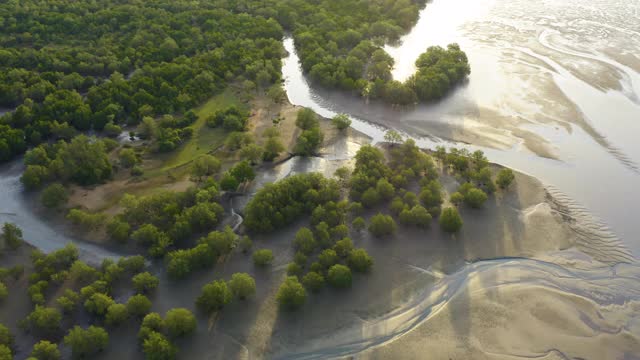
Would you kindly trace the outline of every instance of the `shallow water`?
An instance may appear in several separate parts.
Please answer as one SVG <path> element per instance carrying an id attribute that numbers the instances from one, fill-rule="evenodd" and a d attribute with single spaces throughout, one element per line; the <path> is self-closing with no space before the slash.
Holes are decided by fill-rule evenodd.
<path id="1" fill-rule="evenodd" d="M 98 264 L 105 258 L 117 258 L 124 255 L 99 246 L 96 246 L 75 238 L 66 232 L 63 226 L 57 227 L 53 223 L 43 219 L 43 214 L 35 213 L 32 204 L 36 199 L 32 199 L 30 195 L 24 192 L 20 179 L 23 167 L 21 159 L 0 167 L 0 216 L 0 223 L 11 222 L 19 226 L 22 230 L 25 241 L 47 253 L 61 248 L 71 242 L 77 246 L 81 256 L 85 261 Z"/>
<path id="2" fill-rule="evenodd" d="M 404 304 L 381 317 L 365 318 L 362 322 L 338 330 L 331 338 L 336 341 L 328 347 L 326 343 L 317 342 L 305 351 L 278 356 L 279 359 L 320 359 L 344 357 L 374 350 L 371 358 L 389 358 L 389 354 L 407 358 L 416 358 L 416 344 L 409 344 L 401 349 L 395 348 L 397 340 L 403 347 L 403 337 L 430 325 L 445 313 L 453 313 L 452 324 L 444 325 L 454 328 L 458 336 L 468 336 L 474 333 L 472 326 L 476 326 L 471 309 L 476 307 L 493 305 L 509 298 L 512 292 L 532 294 L 538 297 L 536 306 L 540 312 L 545 307 L 554 308 L 559 313 L 568 310 L 563 316 L 564 326 L 588 328 L 592 334 L 608 334 L 612 337 L 607 341 L 620 347 L 615 350 L 597 348 L 599 343 L 574 333 L 551 328 L 555 321 L 552 317 L 541 316 L 537 323 L 533 321 L 525 326 L 525 334 L 518 334 L 522 329 L 514 318 L 512 326 L 508 326 L 507 314 L 493 314 L 480 321 L 492 323 L 506 321 L 504 329 L 488 326 L 490 334 L 473 334 L 476 339 L 484 343 L 489 337 L 498 335 L 512 344 L 483 346 L 482 350 L 491 356 L 508 355 L 518 358 L 535 358 L 544 356 L 553 342 L 549 337 L 558 336 L 574 336 L 577 343 L 585 348 L 560 347 L 556 352 L 572 359 L 578 354 L 586 354 L 586 358 L 622 358 L 626 355 L 635 358 L 640 350 L 640 325 L 637 310 L 640 305 L 640 289 L 635 283 L 640 275 L 639 267 L 623 263 L 613 268 L 605 267 L 571 270 L 551 262 L 527 259 L 497 259 L 470 264 L 450 275 L 437 274 L 425 269 L 415 269 L 438 279 Z M 579 306 L 571 311 L 565 307 L 574 302 Z M 529 338 L 526 329 L 535 333 L 534 339 Z M 483 358 L 482 354 L 476 353 L 473 358 Z M 543 329 L 547 334 L 534 332 Z M 513 310 L 525 308 L 514 306 Z"/>
<path id="3" fill-rule="evenodd" d="M 640 229 L 635 219 L 640 209 L 640 194 L 634 188 L 640 180 L 640 144 L 637 140 L 640 126 L 640 1 L 577 1 L 435 0 L 428 4 L 415 28 L 400 40 L 400 45 L 386 47 L 397 63 L 392 75 L 397 79 L 404 80 L 414 71 L 413 61 L 429 46 L 458 42 L 467 53 L 472 69 L 468 84 L 456 90 L 441 102 L 409 108 L 393 108 L 342 94 L 331 93 L 309 86 L 300 71 L 292 40 L 287 38 L 284 45 L 290 53 L 283 67 L 287 92 L 292 103 L 310 107 L 325 116 L 346 112 L 355 119 L 353 127 L 380 141 L 385 128 L 393 128 L 418 139 L 421 146 L 452 145 L 484 150 L 491 160 L 525 172 L 556 188 L 603 220 L 637 257 L 640 253 Z"/>
<path id="4" fill-rule="evenodd" d="M 427 273 L 436 280 L 411 294 L 399 307 L 381 315 L 369 317 L 333 332 L 317 337 L 291 351 L 277 353 L 278 358 L 321 359 L 355 355 L 362 359 L 421 358 L 428 353 L 434 358 L 546 358 L 640 359 L 640 269 L 636 260 L 640 253 L 640 229 L 636 217 L 640 210 L 640 195 L 635 189 L 640 180 L 640 5 L 638 1 L 582 1 L 432 0 L 422 12 L 419 22 L 398 44 L 385 48 L 396 61 L 393 77 L 402 81 L 414 73 L 413 61 L 429 46 L 458 42 L 467 53 L 473 71 L 468 82 L 440 102 L 407 108 L 394 108 L 341 93 L 331 92 L 310 85 L 302 74 L 292 39 L 285 39 L 285 47 L 289 52 L 283 67 L 289 99 L 293 104 L 306 106 L 327 117 L 344 112 L 352 117 L 353 127 L 380 142 L 389 127 L 416 139 L 421 147 L 442 145 L 484 150 L 489 159 L 541 179 L 561 213 L 571 213 L 581 225 L 572 229 L 577 236 L 576 248 L 537 256 L 533 259 L 495 259 L 468 263 L 449 275 Z M 592 262 L 591 257 L 606 260 L 609 265 Z"/>

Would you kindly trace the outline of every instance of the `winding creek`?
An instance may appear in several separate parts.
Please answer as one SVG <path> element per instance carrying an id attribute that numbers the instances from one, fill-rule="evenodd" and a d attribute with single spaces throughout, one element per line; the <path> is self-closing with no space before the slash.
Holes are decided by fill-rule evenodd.
<path id="1" fill-rule="evenodd" d="M 341 112 L 352 116 L 352 127 L 380 142 L 390 127 L 416 139 L 421 147 L 441 145 L 484 150 L 490 160 L 529 174 L 543 182 L 548 192 L 582 224 L 586 235 L 584 245 L 534 258 L 501 258 L 458 264 L 447 274 L 411 264 L 402 264 L 405 272 L 422 279 L 411 294 L 399 296 L 386 311 L 359 316 L 360 320 L 320 334 L 300 346 L 269 350 L 276 359 L 325 359 L 372 352 L 370 358 L 390 358 L 433 351 L 427 340 L 435 338 L 443 344 L 455 344 L 456 337 L 466 337 L 484 352 L 476 358 L 563 358 L 565 350 L 589 358 L 607 358 L 606 348 L 620 348 L 619 358 L 637 359 L 640 354 L 640 268 L 636 259 L 640 254 L 640 227 L 636 219 L 640 211 L 640 140 L 640 2 L 617 0 L 526 1 L 522 0 L 432 0 L 423 12 L 417 25 L 395 45 L 386 48 L 396 61 L 393 77 L 402 80 L 411 75 L 415 58 L 429 46 L 458 42 L 468 54 L 473 71 L 467 84 L 439 103 L 406 108 L 393 108 L 340 93 L 331 93 L 311 86 L 302 73 L 291 37 L 283 42 L 289 53 L 283 64 L 286 91 L 292 104 L 310 107 L 327 118 Z M 72 238 L 34 212 L 18 181 L 22 164 L 16 162 L 0 167 L 0 222 L 11 221 L 22 227 L 26 239 L 44 251 L 52 251 L 71 241 L 79 246 L 85 258 L 98 259 L 123 255 Z M 303 159 L 295 157 L 261 173 L 244 195 L 230 200 L 234 229 L 242 224 L 241 210 L 251 194 L 265 184 L 298 172 L 319 171 L 328 175 L 354 155 L 358 145 L 349 143 L 332 146 L 324 157 Z M 184 353 L 195 357 L 216 342 L 206 334 Z M 594 261 L 580 250 L 589 248 L 595 254 L 623 254 L 608 263 Z M 395 259 L 383 259 L 383 250 L 375 260 L 398 266 Z M 160 289 L 167 303 L 175 288 Z M 529 307 L 547 315 L 527 318 Z M 229 316 L 219 329 L 236 326 Z M 200 284 L 178 284 L 193 289 L 181 292 L 198 291 Z M 548 343 L 560 343 L 564 349 L 548 348 Z M 255 308 L 256 318 L 270 312 Z M 450 356 L 436 351 L 433 356 Z M 242 344 L 242 353 L 251 351 Z M 243 314 L 246 310 L 228 310 Z"/>
<path id="2" fill-rule="evenodd" d="M 24 238 L 30 243 L 44 252 L 49 252 L 64 247 L 69 241 L 76 245 L 84 259 L 93 263 L 98 263 L 105 258 L 117 258 L 125 254 L 109 250 L 103 247 L 97 246 L 75 238 L 67 234 L 63 226 L 57 227 L 50 222 L 42 218 L 42 214 L 38 214 L 34 211 L 33 202 L 29 195 L 24 193 L 20 178 L 23 168 L 21 160 L 0 166 L 0 192 L 0 223 L 11 222 L 16 224 L 22 229 Z"/>

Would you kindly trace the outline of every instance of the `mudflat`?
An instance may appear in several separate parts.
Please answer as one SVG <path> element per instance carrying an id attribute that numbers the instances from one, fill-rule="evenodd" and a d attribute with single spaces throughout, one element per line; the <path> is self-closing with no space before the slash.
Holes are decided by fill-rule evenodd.
<path id="1" fill-rule="evenodd" d="M 607 258 L 597 260 L 584 253 L 585 238 L 599 239 L 596 235 L 580 230 L 582 218 L 575 216 L 537 180 L 525 174 L 516 173 L 516 180 L 508 191 L 498 191 L 480 210 L 461 206 L 464 228 L 456 235 L 445 234 L 434 221 L 430 229 L 420 230 L 399 226 L 395 236 L 375 239 L 366 231 L 350 233 L 356 247 L 364 247 L 376 260 L 370 274 L 355 275 L 353 288 L 346 290 L 325 289 L 317 294 L 309 293 L 306 305 L 294 313 L 278 308 L 274 295 L 294 254 L 291 243 L 298 228 L 308 223 L 301 221 L 275 233 L 254 237 L 254 248 L 270 248 L 276 255 L 272 269 L 257 269 L 243 254 L 235 253 L 211 271 L 194 274 L 188 281 L 174 282 L 162 275 L 159 289 L 152 299 L 155 311 L 161 312 L 179 306 L 196 310 L 193 302 L 202 285 L 214 279 L 228 279 L 234 272 L 248 272 L 257 279 L 256 297 L 230 305 L 212 319 L 201 316 L 197 334 L 179 342 L 181 356 L 189 358 L 241 359 L 250 358 L 303 359 L 357 357 L 377 359 L 400 358 L 463 358 L 506 358 L 518 353 L 518 344 L 538 344 L 530 349 L 552 346 L 555 350 L 548 352 L 548 358 L 560 358 L 561 354 L 580 356 L 591 352 L 601 358 L 637 352 L 638 337 L 628 314 L 638 309 L 637 301 L 614 305 L 593 301 L 606 286 L 616 286 L 630 294 L 638 291 L 631 281 L 639 273 L 638 268 L 627 264 L 616 265 L 620 270 L 629 272 L 630 278 L 613 278 Z M 124 346 L 109 347 L 103 358 L 136 356 L 135 341 L 125 334 L 113 334 L 113 339 Z M 454 177 L 442 172 L 440 179 L 447 193 L 454 191 L 458 185 Z M 589 325 L 605 330 L 596 343 L 589 336 Z M 365 218 L 385 209 L 367 210 Z"/>

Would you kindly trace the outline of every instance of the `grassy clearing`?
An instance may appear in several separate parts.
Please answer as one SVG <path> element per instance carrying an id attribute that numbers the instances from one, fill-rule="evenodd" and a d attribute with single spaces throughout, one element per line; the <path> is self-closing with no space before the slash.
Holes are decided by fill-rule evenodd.
<path id="1" fill-rule="evenodd" d="M 191 126 L 194 135 L 176 150 L 170 153 L 153 153 L 151 158 L 146 159 L 143 165 L 144 175 L 135 179 L 125 176 L 98 187 L 92 191 L 96 196 L 95 202 L 91 208 L 95 210 L 106 211 L 116 207 L 123 194 L 127 193 L 138 196 L 144 196 L 166 190 L 183 191 L 190 183 L 187 179 L 190 169 L 189 163 L 198 157 L 218 148 L 224 143 L 227 133 L 220 129 L 213 129 L 206 126 L 206 119 L 217 111 L 233 105 L 242 107 L 246 105 L 234 89 L 230 88 L 213 97 L 199 107 L 194 109 L 199 118 Z M 82 201 L 86 201 L 88 197 L 84 196 Z"/>
<path id="2" fill-rule="evenodd" d="M 226 134 L 222 129 L 212 129 L 206 126 L 206 119 L 211 115 L 217 111 L 232 105 L 242 106 L 241 102 L 231 89 L 227 89 L 222 93 L 213 97 L 195 111 L 198 116 L 198 120 L 191 126 L 194 130 L 194 134 L 192 138 L 179 148 L 176 153 L 169 157 L 160 170 L 165 171 L 174 169 L 188 163 L 199 156 L 213 150 L 223 144 Z"/>
<path id="3" fill-rule="evenodd" d="M 213 129 L 206 126 L 206 119 L 215 112 L 231 105 L 242 106 L 241 101 L 231 88 L 213 97 L 196 109 L 194 109 L 199 118 L 191 126 L 194 130 L 193 137 L 173 152 L 166 154 L 153 154 L 154 160 L 146 165 L 144 175 L 138 181 L 126 182 L 126 193 L 141 196 L 147 195 L 172 188 L 172 184 L 179 187 L 183 186 L 181 181 L 189 174 L 189 163 L 196 158 L 221 146 L 225 139 L 227 133 L 220 129 Z M 109 199 L 99 208 L 103 210 L 115 206 L 121 197 L 118 192 L 110 191 Z"/>

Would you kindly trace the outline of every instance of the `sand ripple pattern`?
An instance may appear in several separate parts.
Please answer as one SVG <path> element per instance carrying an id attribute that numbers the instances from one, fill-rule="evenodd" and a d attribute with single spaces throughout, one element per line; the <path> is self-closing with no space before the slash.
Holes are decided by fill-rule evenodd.
<path id="1" fill-rule="evenodd" d="M 301 352 L 275 356 L 279 359 L 326 359 L 347 357 L 378 350 L 383 346 L 390 345 L 417 329 L 434 323 L 435 331 L 444 326 L 438 317 L 456 313 L 460 317 L 467 315 L 463 308 L 487 302 L 502 302 L 511 306 L 523 302 L 520 298 L 534 297 L 540 306 L 518 310 L 512 309 L 521 312 L 529 311 L 548 327 L 559 326 L 553 316 L 547 318 L 535 311 L 540 308 L 554 309 L 551 303 L 541 307 L 542 301 L 568 302 L 575 311 L 563 314 L 562 325 L 570 328 L 569 335 L 575 338 L 573 343 L 591 344 L 588 348 L 598 343 L 589 339 L 601 336 L 609 337 L 620 344 L 620 351 L 639 346 L 640 294 L 640 269 L 637 265 L 627 264 L 580 269 L 569 269 L 552 262 L 530 259 L 516 258 L 484 261 L 469 264 L 457 272 L 446 276 L 398 309 L 376 319 L 363 319 L 362 323 L 328 336 L 324 345 Z M 517 346 L 492 349 L 482 348 L 483 357 L 538 358 L 554 353 L 562 358 L 573 358 L 578 350 L 568 346 L 565 350 L 560 339 L 556 345 L 546 343 L 540 344 L 534 339 L 520 339 L 531 344 L 523 348 Z M 496 326 L 497 331 L 518 333 L 531 324 L 514 321 L 504 327 Z M 480 344 L 483 338 L 493 336 L 488 333 L 474 331 L 471 320 L 466 341 L 476 338 Z"/>
<path id="2" fill-rule="evenodd" d="M 626 167 L 636 173 L 640 173 L 640 168 L 636 162 L 607 136 L 603 134 L 591 123 L 597 119 L 602 122 L 605 119 L 599 114 L 591 114 L 593 110 L 586 110 L 588 103 L 593 102 L 600 96 L 601 92 L 589 84 L 577 78 L 561 65 L 549 57 L 540 54 L 528 48 L 513 46 L 512 49 L 532 57 L 552 68 L 557 76 L 571 83 L 573 87 L 582 89 L 582 97 L 586 95 L 588 100 L 573 96 L 573 93 L 564 89 L 560 88 L 571 101 L 573 101 L 576 107 L 582 114 L 583 119 L 574 119 L 574 121 L 613 157 Z M 551 50 L 559 51 L 557 47 L 551 47 L 546 40 L 540 40 L 546 38 L 544 31 L 539 40 L 542 45 L 546 46 Z M 576 55 L 578 53 L 571 53 L 567 51 L 566 54 Z M 562 82 L 556 79 L 556 84 L 558 85 Z M 605 124 L 600 124 L 601 127 L 605 127 Z M 592 99 L 588 99 L 589 95 Z"/>
<path id="3" fill-rule="evenodd" d="M 630 251 L 608 226 L 599 220 L 590 212 L 558 189 L 552 186 L 546 186 L 547 195 L 547 199 L 558 213 L 562 215 L 564 220 L 568 223 L 573 232 L 577 235 L 577 248 L 599 261 L 604 263 L 613 264 L 622 262 L 629 263 L 633 262 L 634 258 Z"/>

